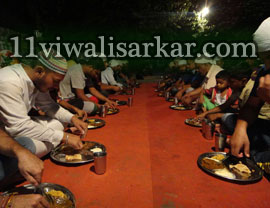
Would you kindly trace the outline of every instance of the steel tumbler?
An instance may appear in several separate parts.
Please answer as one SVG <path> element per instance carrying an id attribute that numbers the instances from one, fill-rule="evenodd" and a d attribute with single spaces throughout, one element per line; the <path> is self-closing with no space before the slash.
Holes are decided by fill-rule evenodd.
<path id="1" fill-rule="evenodd" d="M 209 140 L 212 140 L 213 138 L 213 136 L 215 128 L 215 124 L 212 122 L 208 120 L 205 125 L 205 133 L 204 137 Z"/>
<path id="2" fill-rule="evenodd" d="M 106 118 L 107 110 L 107 106 L 103 105 L 100 107 L 100 117 L 104 118 L 105 116 Z"/>
<path id="3" fill-rule="evenodd" d="M 215 151 L 218 152 L 220 151 L 224 151 L 226 143 L 226 140 L 227 136 L 225 134 L 217 133 L 215 135 Z"/>
<path id="4" fill-rule="evenodd" d="M 131 107 L 133 103 L 133 99 L 134 98 L 130 97 L 128 99 L 128 106 Z"/>
<path id="5" fill-rule="evenodd" d="M 106 161 L 107 153 L 105 152 L 98 152 L 94 153 L 94 161 L 95 173 L 99 175 L 104 174 L 106 171 Z"/>

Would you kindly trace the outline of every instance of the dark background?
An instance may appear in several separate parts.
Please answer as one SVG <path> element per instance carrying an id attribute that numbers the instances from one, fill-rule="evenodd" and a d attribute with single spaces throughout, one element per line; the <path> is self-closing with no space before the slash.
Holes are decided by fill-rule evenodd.
<path id="1" fill-rule="evenodd" d="M 74 1 L 62 0 L 28 0 L 24 1 L 1 1 L 0 12 L 0 27 L 4 28 L 8 28 L 16 32 L 28 35 L 33 35 L 35 30 L 41 31 L 43 35 L 42 39 L 48 41 L 55 40 L 56 36 L 60 35 L 64 41 L 85 41 L 94 42 L 99 35 L 114 36 L 116 41 L 143 41 L 152 40 L 154 35 L 161 35 L 163 41 L 195 41 L 202 44 L 208 41 L 222 42 L 221 41 L 231 42 L 239 41 L 252 42 L 252 35 L 263 20 L 270 16 L 270 1 L 246 0 L 136 0 L 119 0 L 115 1 L 103 0 Z M 135 71 L 141 70 L 152 71 L 162 70 L 168 66 L 169 59 L 134 59 L 130 61 L 129 67 Z M 199 12 L 207 3 L 211 11 L 207 17 L 209 29 L 199 33 L 194 24 L 194 11 Z M 194 34 L 198 35 L 194 39 Z"/>
<path id="2" fill-rule="evenodd" d="M 79 30 L 89 31 L 98 28 L 102 29 L 106 32 L 109 29 L 115 30 L 116 29 L 150 30 L 173 30 L 178 31 L 183 29 L 188 30 L 189 28 L 185 26 L 186 21 L 182 21 L 181 29 L 175 27 L 171 23 L 169 19 L 178 12 L 185 11 L 186 18 L 191 17 L 194 10 L 198 11 L 202 9 L 206 2 L 199 0 L 119 0 L 115 1 L 103 0 L 97 0 L 85 1 L 79 0 L 75 1 L 61 0 L 46 1 L 42 0 L 28 0 L 24 1 L 1 1 L 0 14 L 0 26 L 7 27 L 19 31 L 27 31 L 35 29 L 39 29 L 43 31 L 50 30 L 70 31 Z M 270 1 L 246 0 L 208 0 L 207 4 L 210 8 L 211 12 L 208 18 L 210 25 L 215 25 L 216 30 L 221 31 L 227 29 L 232 29 L 247 28 L 254 30 L 262 20 L 269 16 L 270 12 Z"/>

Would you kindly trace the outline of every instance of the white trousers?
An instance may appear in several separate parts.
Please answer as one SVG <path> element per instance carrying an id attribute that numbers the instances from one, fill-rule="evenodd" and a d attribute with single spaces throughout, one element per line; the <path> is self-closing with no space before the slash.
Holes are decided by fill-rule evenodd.
<path id="1" fill-rule="evenodd" d="M 61 143 L 59 142 L 53 142 L 53 143 L 41 141 L 33 139 L 32 139 L 36 148 L 35 156 L 36 154 L 38 157 L 42 157 L 49 153 L 50 151 L 58 145 Z M 52 129 L 57 130 L 63 131 L 64 129 L 64 124 L 59 121 L 55 119 L 50 118 L 46 116 L 41 116 L 43 117 L 34 117 L 34 120 L 42 125 Z"/>

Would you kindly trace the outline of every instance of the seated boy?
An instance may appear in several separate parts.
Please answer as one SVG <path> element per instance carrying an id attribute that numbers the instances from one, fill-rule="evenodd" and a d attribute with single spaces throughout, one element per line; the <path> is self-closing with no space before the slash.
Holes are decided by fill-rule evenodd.
<path id="1" fill-rule="evenodd" d="M 203 96 L 203 104 L 202 102 L 203 107 L 203 111 L 208 111 L 218 106 L 223 104 L 228 100 L 232 93 L 232 91 L 230 87 L 229 86 L 229 73 L 225 71 L 220 71 L 216 76 L 216 86 L 207 90 L 205 90 L 205 92 Z M 210 99 L 208 98 L 209 96 L 210 98 Z"/>
<path id="2" fill-rule="evenodd" d="M 233 69 L 232 73 L 230 75 L 229 81 L 229 85 L 232 90 L 232 94 L 231 95 L 227 101 L 221 105 L 215 107 L 197 116 L 197 118 L 202 118 L 206 117 L 211 120 L 213 121 L 222 118 L 222 129 L 228 129 L 226 128 L 229 128 L 225 126 L 232 125 L 232 124 L 231 120 L 233 116 L 237 117 L 238 108 L 234 104 L 238 102 L 239 107 L 243 106 L 244 103 L 249 95 L 247 91 L 248 90 L 243 90 L 245 87 L 248 80 L 250 76 L 251 72 L 249 69 L 242 69 L 242 70 L 237 67 Z M 225 130 L 227 131 L 222 133 L 227 133 L 228 135 L 228 130 Z"/>

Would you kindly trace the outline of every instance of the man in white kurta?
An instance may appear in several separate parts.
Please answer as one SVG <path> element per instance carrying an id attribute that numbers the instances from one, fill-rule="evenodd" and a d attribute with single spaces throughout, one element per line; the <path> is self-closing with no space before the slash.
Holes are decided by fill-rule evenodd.
<path id="1" fill-rule="evenodd" d="M 0 117 L 4 124 L 6 131 L 13 137 L 24 136 L 32 139 L 36 147 L 35 155 L 41 157 L 49 152 L 62 141 L 66 140 L 67 143 L 70 136 L 73 141 L 80 142 L 73 135 L 69 135 L 63 132 L 64 128 L 63 123 L 74 123 L 75 127 L 78 120 L 74 119 L 74 115 L 60 106 L 51 99 L 48 92 L 41 92 L 36 87 L 37 80 L 32 77 L 30 78 L 26 71 L 26 67 L 20 64 L 15 64 L 17 65 L 8 66 L 4 68 L 0 69 Z M 33 106 L 37 106 L 46 113 L 46 116 L 34 117 L 28 116 L 28 113 Z M 49 61 L 45 67 L 50 70 Z M 59 74 L 64 74 L 64 71 L 61 71 L 61 66 L 60 68 Z M 53 73 L 58 72 L 56 68 Z M 56 64 L 55 62 L 50 64 Z"/>
<path id="2" fill-rule="evenodd" d="M 101 82 L 104 84 L 115 86 L 119 86 L 121 88 L 124 86 L 120 83 L 116 82 L 115 78 L 114 77 L 114 70 L 116 70 L 120 69 L 120 68 L 122 64 L 123 63 L 117 60 L 111 60 L 109 64 L 109 68 L 108 66 L 105 70 L 101 72 Z"/>

